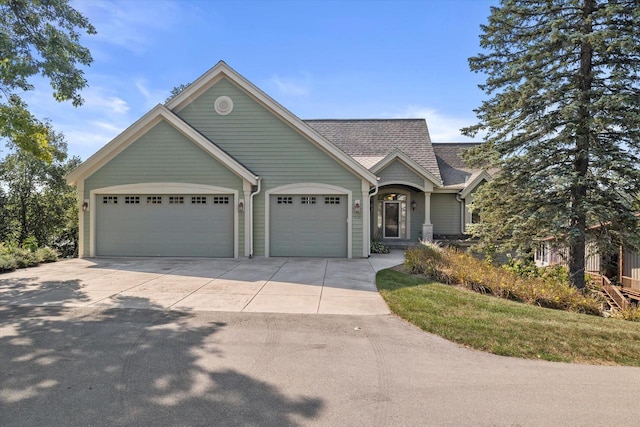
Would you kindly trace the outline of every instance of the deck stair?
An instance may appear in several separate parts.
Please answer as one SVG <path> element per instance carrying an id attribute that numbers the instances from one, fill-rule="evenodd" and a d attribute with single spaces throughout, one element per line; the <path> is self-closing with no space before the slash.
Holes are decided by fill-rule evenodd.
<path id="1" fill-rule="evenodd" d="M 623 291 L 623 288 L 612 284 L 610 280 L 605 276 L 598 274 L 592 274 L 595 280 L 600 286 L 601 291 L 611 309 L 618 311 L 621 310 L 625 310 L 629 308 L 631 304 L 629 300 Z"/>

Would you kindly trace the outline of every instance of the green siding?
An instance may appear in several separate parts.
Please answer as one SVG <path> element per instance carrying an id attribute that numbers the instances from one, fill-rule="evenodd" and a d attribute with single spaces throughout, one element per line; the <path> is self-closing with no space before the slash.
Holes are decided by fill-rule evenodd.
<path id="1" fill-rule="evenodd" d="M 402 182 L 411 183 L 423 188 L 424 184 L 424 179 L 413 171 L 405 164 L 399 160 L 394 160 L 377 174 L 380 178 L 380 185 L 384 185 L 386 183 Z"/>
<path id="2" fill-rule="evenodd" d="M 192 102 L 177 114 L 184 120 L 244 165 L 262 178 L 262 192 L 254 198 L 254 255 L 264 255 L 265 217 L 265 192 L 282 185 L 306 182 L 326 183 L 353 191 L 353 200 L 362 200 L 361 180 L 343 165 L 332 158 L 290 126 L 239 88 L 226 79 L 222 79 Z M 354 257 L 362 256 L 362 217 L 353 217 L 352 252 Z M 216 114 L 213 107 L 216 99 L 224 94 L 233 100 L 234 106 L 233 111 L 224 117 Z"/>
<path id="3" fill-rule="evenodd" d="M 243 198 L 243 188 L 242 179 L 229 170 L 225 166 L 192 142 L 170 125 L 163 121 L 156 125 L 85 180 L 84 198 L 88 199 L 93 189 L 126 184 L 162 182 L 190 183 L 223 187 L 238 190 L 239 198 Z M 241 257 L 244 253 L 244 214 L 239 212 L 238 225 L 238 252 Z M 84 256 L 89 256 L 89 213 L 87 212 L 84 219 Z"/>
<path id="4" fill-rule="evenodd" d="M 438 194 L 436 193 L 431 195 L 431 218 L 434 230 L 434 235 L 457 235 L 461 234 L 461 211 L 460 202 L 456 201 L 456 194 Z"/>

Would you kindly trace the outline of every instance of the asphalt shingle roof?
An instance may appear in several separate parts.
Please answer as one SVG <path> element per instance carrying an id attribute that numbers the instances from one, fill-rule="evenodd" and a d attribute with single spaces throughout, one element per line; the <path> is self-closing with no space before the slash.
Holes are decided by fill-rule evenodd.
<path id="1" fill-rule="evenodd" d="M 345 120 L 304 120 L 304 122 L 343 151 L 368 168 L 372 166 L 395 149 L 399 149 L 421 166 L 437 177 L 441 177 L 435 153 L 431 143 L 426 121 L 422 119 L 347 119 Z"/>
<path id="2" fill-rule="evenodd" d="M 476 146 L 479 143 L 433 143 L 433 147 L 437 160 L 444 186 L 444 188 L 459 189 L 463 189 L 466 183 L 474 174 L 479 173 L 480 169 L 469 168 L 465 163 L 461 155 L 464 149 Z"/>

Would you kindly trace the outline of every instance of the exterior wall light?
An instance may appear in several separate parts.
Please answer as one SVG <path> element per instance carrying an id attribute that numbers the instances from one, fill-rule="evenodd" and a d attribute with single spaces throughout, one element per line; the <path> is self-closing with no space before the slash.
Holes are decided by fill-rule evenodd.
<path id="1" fill-rule="evenodd" d="M 415 200 L 414 199 L 411 203 L 411 210 L 414 211 L 416 210 L 417 206 L 417 204 Z"/>
<path id="2" fill-rule="evenodd" d="M 354 213 L 358 214 L 362 211 L 361 210 L 360 200 L 356 200 L 354 204 Z"/>
<path id="3" fill-rule="evenodd" d="M 245 209 L 244 204 L 244 200 L 240 200 L 238 206 L 239 213 L 240 212 L 244 212 Z"/>
<path id="4" fill-rule="evenodd" d="M 87 200 L 85 200 L 82 204 L 82 211 L 86 212 L 88 210 L 89 206 L 89 204 Z"/>

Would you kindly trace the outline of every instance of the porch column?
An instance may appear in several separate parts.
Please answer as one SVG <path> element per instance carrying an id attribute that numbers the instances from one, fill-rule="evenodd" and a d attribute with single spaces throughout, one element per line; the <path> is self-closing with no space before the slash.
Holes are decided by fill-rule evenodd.
<path id="1" fill-rule="evenodd" d="M 433 241 L 433 226 L 431 222 L 430 210 L 431 202 L 430 204 L 431 192 L 425 192 L 424 195 L 425 201 L 424 218 L 424 222 L 422 226 L 422 236 L 423 241 L 427 241 L 429 242 Z"/>

